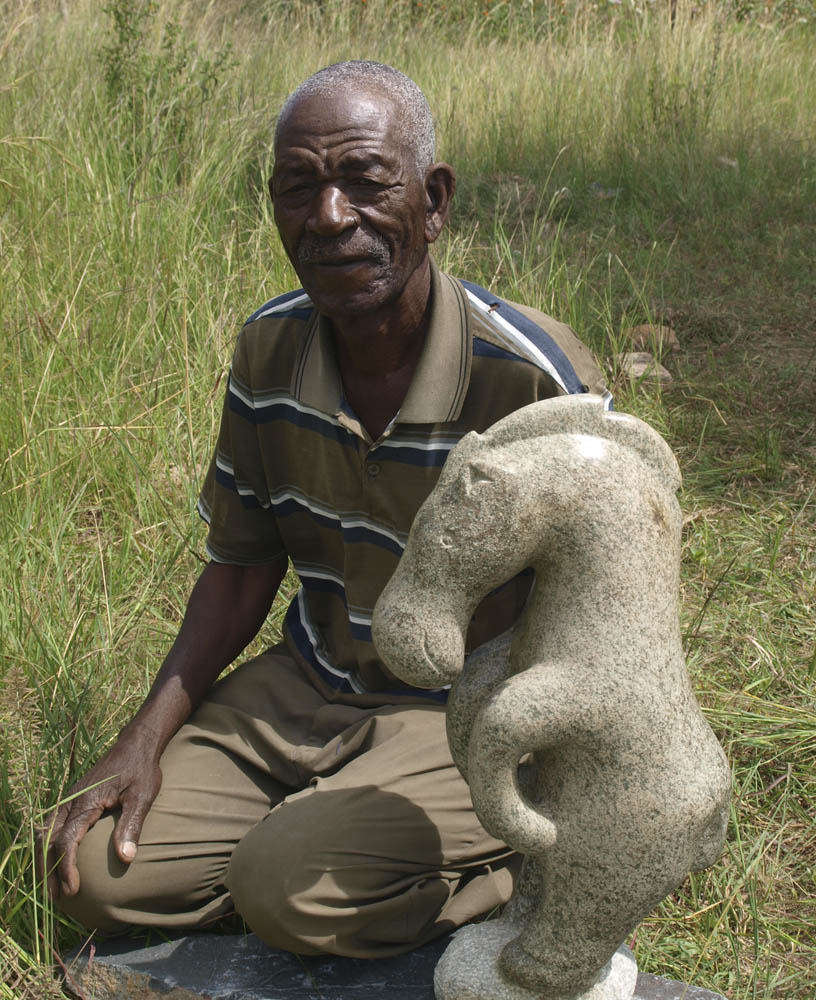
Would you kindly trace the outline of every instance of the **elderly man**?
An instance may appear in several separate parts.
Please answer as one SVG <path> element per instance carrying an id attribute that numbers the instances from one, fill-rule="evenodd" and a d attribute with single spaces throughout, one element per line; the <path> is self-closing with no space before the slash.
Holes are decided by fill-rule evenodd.
<path id="1" fill-rule="evenodd" d="M 199 501 L 208 529 L 209 562 L 192 592 L 180 631 L 144 703 L 112 748 L 71 791 L 80 793 L 52 816 L 49 844 L 49 884 L 65 910 L 89 926 L 112 930 L 130 923 L 167 928 L 202 926 L 234 910 L 268 943 L 297 952 L 374 957 L 406 951 L 506 901 L 512 889 L 513 856 L 478 825 L 465 784 L 452 764 L 445 737 L 444 693 L 408 689 L 385 670 L 370 639 L 371 610 L 399 558 L 415 513 L 434 485 L 448 451 L 467 430 L 482 430 L 521 405 L 558 394 L 603 390 L 601 374 L 567 326 L 440 273 L 427 254 L 447 218 L 455 183 L 452 167 L 433 161 L 433 124 L 427 102 L 415 84 L 396 70 L 376 63 L 356 62 L 332 65 L 307 80 L 285 103 L 277 124 L 271 194 L 279 236 L 304 289 L 271 300 L 248 319 L 236 344 L 216 452 Z M 291 560 L 301 582 L 284 620 L 285 641 L 213 683 L 259 631 Z M 531 581 L 524 574 L 483 601 L 470 627 L 469 648 L 507 629 L 522 608 Z"/>

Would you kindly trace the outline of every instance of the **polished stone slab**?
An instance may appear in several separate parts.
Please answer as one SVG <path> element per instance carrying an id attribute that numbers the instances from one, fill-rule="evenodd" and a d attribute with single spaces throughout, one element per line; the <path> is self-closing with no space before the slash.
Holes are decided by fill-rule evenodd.
<path id="1" fill-rule="evenodd" d="M 119 938 L 72 952 L 64 961 L 68 972 L 67 984 L 82 1000 L 387 1000 L 434 1000 L 432 983 L 434 966 L 450 939 L 433 942 L 410 954 L 383 960 L 342 959 L 330 956 L 301 957 L 268 948 L 256 936 L 203 934 L 186 935 L 148 944 L 134 938 Z M 640 972 L 633 1000 L 725 1000 L 720 994 Z"/>

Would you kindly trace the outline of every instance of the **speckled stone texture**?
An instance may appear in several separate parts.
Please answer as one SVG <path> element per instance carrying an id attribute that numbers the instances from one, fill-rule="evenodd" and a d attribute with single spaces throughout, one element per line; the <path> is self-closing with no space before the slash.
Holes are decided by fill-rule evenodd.
<path id="1" fill-rule="evenodd" d="M 533 991 L 540 1000 L 587 997 L 599 974 L 637 923 L 691 871 L 712 865 L 722 848 L 730 789 L 728 764 L 694 697 L 683 658 L 678 611 L 681 518 L 676 496 L 681 474 L 669 448 L 657 433 L 636 418 L 606 411 L 597 397 L 579 396 L 538 402 L 511 414 L 483 434 L 467 434 L 449 456 L 437 486 L 419 512 L 399 567 L 376 605 L 373 624 L 374 641 L 389 669 L 409 683 L 430 688 L 453 682 L 448 712 L 449 738 L 455 761 L 468 781 L 477 813 L 489 832 L 526 855 L 517 889 L 502 918 L 519 931 L 493 957 L 505 982 Z M 473 611 L 485 595 L 530 565 L 537 581 L 516 628 L 464 660 L 465 632 Z M 483 987 L 462 968 L 460 1000 L 495 1000 L 495 984 Z"/>
<path id="2" fill-rule="evenodd" d="M 460 929 L 437 965 L 434 977 L 434 989 L 436 1000 L 479 1000 L 485 996 L 494 1000 L 541 1000 L 541 993 L 538 989 L 530 990 L 513 982 L 501 973 L 496 961 L 501 949 L 519 934 L 518 927 L 500 918 L 480 924 L 466 926 Z M 634 996 L 638 975 L 634 955 L 623 945 L 597 975 L 595 984 L 580 993 L 582 1000 L 628 1000 Z"/>

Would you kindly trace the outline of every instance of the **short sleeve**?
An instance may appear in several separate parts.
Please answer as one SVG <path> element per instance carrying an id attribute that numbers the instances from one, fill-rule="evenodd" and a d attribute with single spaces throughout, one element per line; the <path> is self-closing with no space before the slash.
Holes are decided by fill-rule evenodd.
<path id="1" fill-rule="evenodd" d="M 545 330 L 552 338 L 571 363 L 578 377 L 588 392 L 603 396 L 608 395 L 608 391 L 603 373 L 593 357 L 592 353 L 569 326 L 530 307 L 516 304 L 515 308 Z"/>
<path id="2" fill-rule="evenodd" d="M 285 551 L 270 500 L 253 412 L 242 404 L 243 391 L 240 365 L 242 343 L 239 337 L 226 391 L 217 443 L 198 502 L 198 512 L 209 528 L 206 544 L 208 554 L 216 562 L 244 565 L 262 565 L 274 561 Z"/>

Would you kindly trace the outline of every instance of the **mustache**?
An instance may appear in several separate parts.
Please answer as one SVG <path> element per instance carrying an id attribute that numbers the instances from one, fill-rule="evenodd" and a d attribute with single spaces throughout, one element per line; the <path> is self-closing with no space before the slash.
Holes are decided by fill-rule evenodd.
<path id="1" fill-rule="evenodd" d="M 386 239 L 378 233 L 359 229 L 334 237 L 328 237 L 315 233 L 307 233 L 298 241 L 295 252 L 298 263 L 309 264 L 335 260 L 342 257 L 365 257 L 385 266 L 390 261 L 390 250 Z"/>

